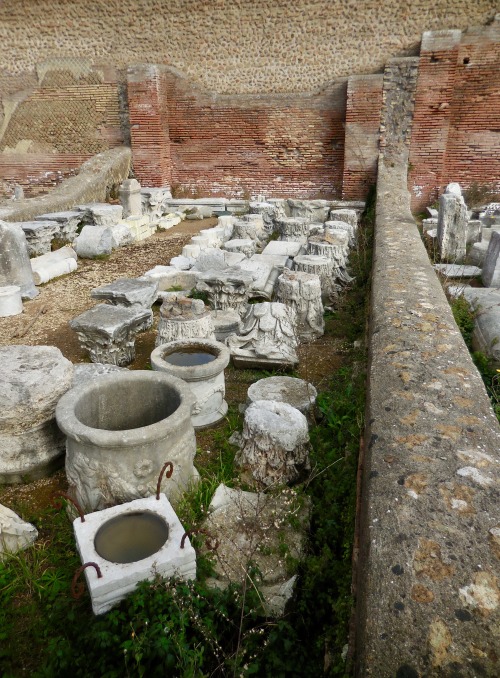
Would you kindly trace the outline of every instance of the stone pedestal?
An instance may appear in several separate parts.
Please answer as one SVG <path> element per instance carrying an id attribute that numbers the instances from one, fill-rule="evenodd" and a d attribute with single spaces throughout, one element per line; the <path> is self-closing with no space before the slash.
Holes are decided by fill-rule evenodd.
<path id="1" fill-rule="evenodd" d="M 142 216 L 141 186 L 136 179 L 126 179 L 120 186 L 119 192 L 120 200 L 123 210 L 123 218 L 131 216 Z"/>
<path id="2" fill-rule="evenodd" d="M 156 342 L 156 347 L 175 341 L 197 339 L 215 339 L 214 330 L 210 309 L 199 299 L 181 298 L 174 300 L 165 300 L 160 309 L 160 317 Z"/>
<path id="3" fill-rule="evenodd" d="M 276 302 L 265 302 L 250 305 L 243 321 L 240 334 L 230 336 L 226 342 L 231 351 L 235 367 L 253 367 L 266 369 L 295 367 L 298 363 L 298 358 L 295 350 L 298 344 L 296 321 L 296 314 L 294 310 Z"/>
<path id="4" fill-rule="evenodd" d="M 296 311 L 297 323 L 297 330 L 300 341 L 311 341 L 323 335 L 324 331 L 323 306 L 321 295 L 321 284 L 318 276 L 298 271 L 291 271 L 287 269 L 278 277 L 277 300 Z"/>
<path id="5" fill-rule="evenodd" d="M 310 469 L 309 454 L 310 447 L 307 421 L 305 416 L 295 408 L 285 403 L 271 400 L 259 400 L 249 406 L 245 412 L 243 431 L 240 438 L 240 449 L 235 458 L 236 464 L 244 469 L 254 483 L 263 488 L 298 481 L 304 473 Z"/>
<path id="6" fill-rule="evenodd" d="M 0 399 L 2 403 L 0 414 L 0 483 L 14 483 L 29 482 L 47 475 L 60 465 L 64 451 L 64 437 L 58 429 L 55 420 L 55 410 L 58 400 L 71 386 L 73 375 L 73 366 L 57 348 L 45 346 L 27 346 L 17 345 L 0 348 L 0 363 L 2 367 L 2 378 L 0 382 Z"/>
<path id="7" fill-rule="evenodd" d="M 466 255 L 467 233 L 467 225 L 468 221 L 466 205 L 462 197 L 454 192 L 449 192 L 440 196 L 439 203 L 439 211 L 437 232 L 440 256 L 442 260 L 451 263 L 462 263 Z"/>
<path id="8" fill-rule="evenodd" d="M 137 309 L 107 304 L 100 304 L 70 321 L 69 325 L 77 334 L 80 344 L 88 353 L 92 362 L 113 364 L 123 366 L 130 364 L 135 359 L 135 338 L 138 333 L 152 327 L 153 315 L 151 309 Z"/>
<path id="9" fill-rule="evenodd" d="M 0 221 L 0 286 L 9 286 L 13 285 L 21 287 L 21 294 L 23 299 L 31 299 L 38 295 L 38 291 L 35 286 L 27 246 L 26 239 L 22 228 L 18 225 Z"/>

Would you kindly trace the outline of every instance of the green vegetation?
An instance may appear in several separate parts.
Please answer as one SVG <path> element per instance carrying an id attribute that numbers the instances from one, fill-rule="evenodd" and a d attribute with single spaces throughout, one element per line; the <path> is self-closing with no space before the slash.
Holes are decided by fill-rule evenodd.
<path id="1" fill-rule="evenodd" d="M 472 336 L 474 328 L 474 314 L 471 309 L 469 304 L 465 298 L 462 296 L 455 299 L 451 300 L 450 304 L 454 318 L 461 332 L 465 342 L 470 351 L 472 351 Z"/>
<path id="2" fill-rule="evenodd" d="M 474 329 L 474 321 L 475 315 L 468 302 L 464 297 L 459 297 L 450 301 L 450 305 L 456 322 L 461 332 L 465 342 L 471 353 L 474 362 L 481 375 L 487 391 L 492 403 L 493 409 L 500 423 L 500 371 L 493 366 L 487 356 L 480 352 L 473 352 L 472 337 Z"/>
<path id="3" fill-rule="evenodd" d="M 298 500 L 310 498 L 312 509 L 307 553 L 299 565 L 296 589 L 283 618 L 277 620 L 265 617 L 259 592 L 259 573 L 250 561 L 244 583 L 221 591 L 208 588 L 206 581 L 212 570 L 211 559 L 199 551 L 203 535 L 193 538 L 198 551 L 198 579 L 189 583 L 157 578 L 153 583 L 142 583 L 134 593 L 104 616 L 96 618 L 91 614 L 88 592 L 77 602 L 69 596 L 70 581 L 79 563 L 67 514 L 50 509 L 33 511 L 18 503 L 11 507 L 36 526 L 40 534 L 35 546 L 0 563 L 0 662 L 3 676 L 78 677 L 167 676 L 194 677 L 211 676 L 295 676 L 308 677 L 349 675 L 350 667 L 344 656 L 353 602 L 351 592 L 351 561 L 356 501 L 356 478 L 365 399 L 365 361 L 364 341 L 370 269 L 374 198 L 373 193 L 364 218 L 357 250 L 351 257 L 354 281 L 327 319 L 327 329 L 342 348 L 342 367 L 332 374 L 327 389 L 318 396 L 318 421 L 311 431 L 311 475 L 300 488 L 296 486 Z M 210 450 L 199 449 L 197 463 L 202 481 L 184 497 L 177 511 L 186 530 L 194 530 L 200 525 L 214 492 L 220 481 L 232 487 L 238 482 L 234 465 L 234 447 L 227 441 L 232 432 L 241 429 L 242 418 L 235 407 L 230 407 L 225 425 L 210 432 Z M 271 373 L 242 371 L 240 380 L 244 385 Z M 287 544 L 283 541 L 278 548 L 288 565 L 293 565 Z"/>

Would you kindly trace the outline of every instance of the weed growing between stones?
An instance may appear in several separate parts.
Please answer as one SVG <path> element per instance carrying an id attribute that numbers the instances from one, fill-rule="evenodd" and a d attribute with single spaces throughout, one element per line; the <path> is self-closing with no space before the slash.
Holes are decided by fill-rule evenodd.
<path id="1" fill-rule="evenodd" d="M 151 583 L 142 583 L 133 594 L 104 616 L 96 618 L 91 613 L 88 593 L 78 602 L 69 597 L 71 577 L 80 563 L 74 544 L 72 528 L 64 512 L 23 510 L 22 506 L 12 507 L 39 529 L 39 538 L 34 547 L 0 563 L 0 642 L 0 659 L 4 675 L 11 676 L 127 676 L 292 676 L 347 675 L 349 668 L 344 658 L 353 603 L 351 592 L 351 556 L 353 543 L 359 442 L 363 428 L 365 361 L 364 340 L 371 256 L 371 209 L 369 205 L 356 252 L 351 255 L 351 272 L 356 278 L 326 322 L 330 333 L 342 346 L 342 364 L 318 398 L 319 418 L 312 430 L 311 474 L 301 488 L 293 488 L 294 502 L 311 501 L 311 522 L 306 553 L 299 565 L 295 592 L 282 619 L 267 618 L 262 607 L 259 570 L 249 561 L 242 584 L 229 586 L 225 591 L 208 587 L 206 581 L 213 573 L 213 563 L 203 547 L 206 537 L 199 533 L 192 538 L 197 549 L 198 579 L 189 583 L 157 578 Z M 184 497 L 177 511 L 186 529 L 194 533 L 201 525 L 218 483 L 237 486 L 233 447 L 227 440 L 235 430 L 241 430 L 241 416 L 233 405 L 228 412 L 225 425 L 213 430 L 197 457 L 202 482 Z M 287 565 L 295 566 L 288 542 L 283 539 L 275 546 Z M 246 384 L 271 373 L 241 371 Z M 275 547 L 262 543 L 262 549 Z"/>

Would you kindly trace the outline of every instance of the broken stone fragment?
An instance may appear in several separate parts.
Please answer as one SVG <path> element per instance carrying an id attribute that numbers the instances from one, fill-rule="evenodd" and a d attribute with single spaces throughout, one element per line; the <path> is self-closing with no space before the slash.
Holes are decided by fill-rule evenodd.
<path id="1" fill-rule="evenodd" d="M 273 616 L 281 616 L 293 591 L 297 564 L 303 556 L 310 512 L 310 503 L 302 500 L 293 489 L 288 488 L 272 493 L 254 493 L 230 488 L 222 484 L 217 488 L 209 507 L 209 514 L 203 524 L 203 528 L 211 537 L 210 542 L 218 544 L 214 554 L 214 576 L 206 581 L 210 587 L 225 588 L 232 582 L 239 583 L 249 576 L 249 566 L 256 566 L 262 578 L 259 584 L 259 589 L 263 595 L 264 613 Z M 297 519 L 292 527 L 289 518 L 292 512 Z"/>
<path id="2" fill-rule="evenodd" d="M 38 533 L 35 527 L 31 524 L 24 521 L 13 511 L 7 507 L 0 504 L 0 562 L 6 555 L 15 553 L 32 545 L 37 539 Z"/>
<path id="3" fill-rule="evenodd" d="M 249 305 L 247 313 L 243 320 L 241 329 L 239 334 L 229 336 L 226 342 L 231 351 L 235 367 L 281 367 L 285 368 L 292 367 L 298 364 L 296 349 L 298 343 L 295 310 L 278 302 L 263 302 Z"/>
<path id="4" fill-rule="evenodd" d="M 60 231 L 59 223 L 52 221 L 30 221 L 28 222 L 18 222 L 24 232 L 26 239 L 30 257 L 42 255 L 51 251 L 51 240 L 58 235 Z"/>
<path id="5" fill-rule="evenodd" d="M 100 301 L 106 301 L 113 305 L 118 305 L 133 308 L 151 308 L 157 297 L 158 286 L 158 282 L 152 279 L 144 280 L 129 278 L 120 278 L 111 283 L 91 290 L 91 296 Z"/>
<path id="6" fill-rule="evenodd" d="M 313 341 L 324 334 L 324 325 L 322 295 L 321 284 L 319 276 L 300 271 L 292 271 L 285 269 L 278 279 L 277 294 L 277 300 L 295 311 L 297 319 L 297 330 L 300 341 Z"/>

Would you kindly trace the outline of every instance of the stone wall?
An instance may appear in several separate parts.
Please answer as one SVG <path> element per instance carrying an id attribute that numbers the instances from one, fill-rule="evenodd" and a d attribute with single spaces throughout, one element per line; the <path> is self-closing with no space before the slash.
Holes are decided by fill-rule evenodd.
<path id="1" fill-rule="evenodd" d="M 456 30 L 440 31 L 424 34 L 420 56 L 411 147 L 409 184 L 412 194 L 412 209 L 421 209 L 435 200 L 449 182 L 457 181 L 466 188 L 472 184 L 496 183 L 500 191 L 500 19 L 481 30 L 471 30 L 463 34 Z"/>
<path id="2" fill-rule="evenodd" d="M 99 154 L 84 162 L 77 175 L 64 180 L 53 190 L 43 195 L 7 202 L 0 205 L 0 220 L 11 221 L 29 221 L 42 214 L 68 210 L 80 204 L 96 202 L 107 202 L 111 193 L 116 193 L 120 185 L 129 175 L 131 160 L 131 152 L 129 147 L 118 147 Z"/>
<path id="3" fill-rule="evenodd" d="M 129 70 L 129 103 L 135 174 L 144 185 L 168 176 L 162 169 L 165 158 L 171 158 L 171 184 L 186 193 L 241 197 L 245 195 L 320 197 L 341 197 L 344 149 L 345 81 L 341 80 L 330 85 L 320 93 L 312 95 L 221 95 L 201 90 L 168 69 L 141 67 L 134 67 Z M 164 90 L 157 91 L 161 73 Z M 148 155 L 159 162 L 147 163 Z M 141 93 L 139 97 L 135 94 L 137 87 Z"/>
<path id="4" fill-rule="evenodd" d="M 14 183 L 20 184 L 25 190 L 26 195 L 35 195 L 55 186 L 63 179 L 75 174 L 83 162 L 96 154 L 123 144 L 126 137 L 123 131 L 120 96 L 119 73 L 111 66 L 94 67 L 87 59 L 55 59 L 38 67 L 36 82 L 26 89 L 22 89 L 7 98 L 9 105 L 4 113 L 0 134 L 0 180 L 4 188 L 2 192 L 8 195 Z"/>
<path id="5" fill-rule="evenodd" d="M 470 678 L 499 675 L 498 632 L 500 617 L 499 563 L 500 555 L 500 508 L 497 500 L 500 453 L 500 429 L 482 382 L 462 338 L 410 212 L 410 199 L 406 175 L 408 151 L 403 139 L 412 109 L 412 87 L 396 89 L 387 97 L 383 124 L 386 131 L 384 154 L 379 161 L 370 325 L 370 365 L 361 504 L 359 570 L 357 580 L 357 675 L 361 678 L 438 676 Z M 411 72 L 411 59 L 406 65 L 399 59 L 398 72 Z M 394 83 L 396 76 L 394 62 L 387 83 Z M 398 112 L 393 125 L 390 120 L 391 110 Z"/>
<path id="6" fill-rule="evenodd" d="M 342 196 L 347 199 L 365 199 L 368 188 L 376 182 L 377 165 L 379 149 L 380 115 L 382 103 L 382 91 L 383 75 L 369 75 L 367 76 L 353 76 L 348 79 L 345 124 L 345 145 Z"/>
<path id="7" fill-rule="evenodd" d="M 494 16 L 497 0 L 365 0 L 361 3 L 353 0 L 232 0 L 138 0 L 17 0 L 0 3 L 0 70 L 17 74 L 32 71 L 38 63 L 55 56 L 84 57 L 122 67 L 132 63 L 155 63 L 173 66 L 183 72 L 189 80 L 207 89 L 221 93 L 254 93 L 299 92 L 315 90 L 337 77 L 380 71 L 388 58 L 416 48 L 424 31 L 481 25 Z"/>

